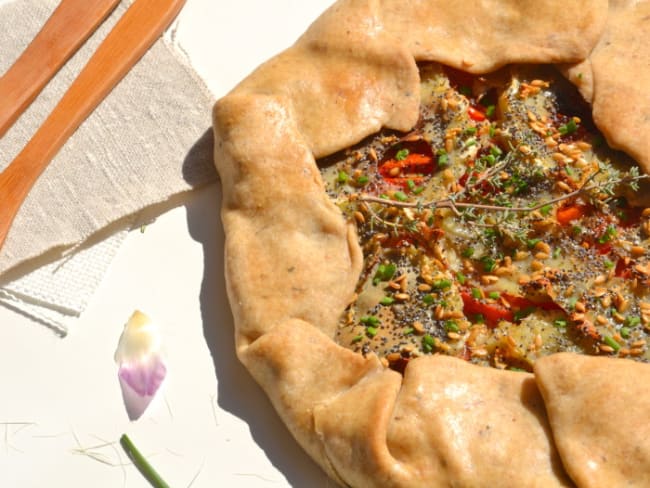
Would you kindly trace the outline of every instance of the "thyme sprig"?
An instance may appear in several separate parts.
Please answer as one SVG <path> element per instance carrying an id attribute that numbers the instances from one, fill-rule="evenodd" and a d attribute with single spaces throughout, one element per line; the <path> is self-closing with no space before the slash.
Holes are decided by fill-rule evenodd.
<path id="1" fill-rule="evenodd" d="M 357 199 L 362 202 L 375 203 L 400 208 L 423 208 L 440 209 L 447 208 L 451 210 L 459 217 L 463 215 L 459 209 L 478 209 L 492 211 L 527 213 L 535 211 L 547 206 L 551 205 L 583 195 L 595 190 L 603 190 L 609 195 L 613 186 L 620 185 L 629 185 L 633 188 L 641 180 L 650 178 L 650 175 L 642 175 L 631 172 L 629 175 L 617 178 L 608 179 L 602 182 L 594 182 L 594 177 L 601 172 L 596 172 L 579 188 L 573 191 L 531 206 L 522 207 L 485 204 L 470 202 L 457 202 L 458 194 L 453 195 L 439 200 L 425 202 L 421 201 L 407 202 L 376 197 L 369 195 L 362 195 Z"/>

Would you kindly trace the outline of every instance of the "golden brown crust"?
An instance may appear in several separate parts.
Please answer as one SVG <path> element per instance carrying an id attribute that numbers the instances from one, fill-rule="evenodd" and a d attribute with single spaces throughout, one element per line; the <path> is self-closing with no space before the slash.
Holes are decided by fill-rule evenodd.
<path id="1" fill-rule="evenodd" d="M 557 447 L 562 457 L 566 470 L 580 487 L 650 487 L 650 425 L 646 420 L 650 407 L 650 397 L 645 389 L 650 383 L 650 366 L 628 360 L 590 357 L 561 353 L 541 359 L 535 364 L 535 376 L 545 402 Z"/>
<path id="2" fill-rule="evenodd" d="M 603 133 L 610 146 L 624 151 L 634 158 L 646 172 L 650 172 L 650 139 L 647 135 L 650 128 L 650 117 L 647 104 L 648 96 L 646 91 L 650 83 L 650 46 L 645 35 L 650 27 L 650 2 L 631 0 L 611 0 L 608 18 L 604 33 L 586 62 L 572 68 L 570 72 L 570 79 L 585 93 L 592 98 L 593 116 L 595 123 Z"/>
<path id="3" fill-rule="evenodd" d="M 441 2 L 372 0 L 341 0 L 328 10 L 294 46 L 262 66 L 214 107 L 215 159 L 223 185 L 222 217 L 226 233 L 226 274 L 229 296 L 235 320 L 238 356 L 265 391 L 297 441 L 340 484 L 354 486 L 505 486 L 561 486 L 569 483 L 557 460 L 557 453 L 549 434 L 552 429 L 562 460 L 576 483 L 584 480 L 571 465 L 571 451 L 562 448 L 561 430 L 555 431 L 554 412 L 549 423 L 532 375 L 478 368 L 455 359 L 441 357 L 421 358 L 411 362 L 404 377 L 384 368 L 375 356 L 364 357 L 341 347 L 332 340 L 339 316 L 352 296 L 363 260 L 354 232 L 325 194 L 315 158 L 340 150 L 385 127 L 408 131 L 418 118 L 418 60 L 435 60 L 480 73 L 511 62 L 577 62 L 591 51 L 605 23 L 606 1 L 579 1 L 569 9 L 560 1 Z M 557 394 L 543 372 L 552 370 L 541 362 L 545 402 L 552 406 Z M 580 410 L 580 401 L 594 401 L 586 393 L 584 398 L 575 393 L 571 409 Z"/>

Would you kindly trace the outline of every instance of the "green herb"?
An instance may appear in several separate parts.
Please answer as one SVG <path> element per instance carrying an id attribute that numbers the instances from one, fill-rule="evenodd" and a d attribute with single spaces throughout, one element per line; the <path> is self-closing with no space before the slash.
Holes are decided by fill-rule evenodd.
<path id="1" fill-rule="evenodd" d="M 427 334 L 423 336 L 422 341 L 422 347 L 425 352 L 432 352 L 435 346 L 435 340 L 431 335 Z"/>
<path id="2" fill-rule="evenodd" d="M 559 133 L 564 136 L 569 135 L 577 131 L 578 127 L 578 125 L 573 118 L 567 122 L 567 123 L 560 126 L 558 128 Z"/>
<path id="3" fill-rule="evenodd" d="M 450 288 L 452 284 L 451 280 L 447 279 L 443 279 L 433 283 L 433 287 L 437 289 L 445 289 Z"/>
<path id="4" fill-rule="evenodd" d="M 416 186 L 413 180 L 409 179 L 408 181 L 407 179 L 407 184 L 408 188 L 412 191 L 414 190 Z"/>
<path id="5" fill-rule="evenodd" d="M 625 327 L 625 326 L 620 328 L 619 332 L 622 338 L 629 338 L 631 333 L 631 329 L 629 327 Z"/>
<path id="6" fill-rule="evenodd" d="M 448 320 L 445 324 L 445 329 L 449 332 L 456 332 L 456 333 L 460 332 L 460 329 L 456 322 L 452 320 Z"/>
<path id="7" fill-rule="evenodd" d="M 535 247 L 538 243 L 542 241 L 542 239 L 540 238 L 533 238 L 535 239 L 530 239 L 527 241 L 527 245 L 529 249 L 531 249 Z"/>
<path id="8" fill-rule="evenodd" d="M 378 330 L 376 327 L 372 326 L 368 326 L 366 329 L 366 335 L 371 338 L 377 335 Z"/>
<path id="9" fill-rule="evenodd" d="M 458 282 L 460 285 L 464 285 L 466 283 L 467 279 L 467 278 L 463 273 L 459 272 L 456 274 L 456 278 Z"/>
<path id="10" fill-rule="evenodd" d="M 473 287 L 471 291 L 472 296 L 474 299 L 478 299 L 482 298 L 482 294 L 480 289 L 475 287 Z"/>
<path id="11" fill-rule="evenodd" d="M 497 266 L 496 261 L 492 258 L 488 256 L 484 256 L 481 260 L 485 272 L 491 272 L 495 270 Z"/>
<path id="12" fill-rule="evenodd" d="M 426 305 L 430 305 L 434 303 L 435 301 L 435 297 L 429 293 L 422 298 L 422 300 Z"/>
<path id="13" fill-rule="evenodd" d="M 605 260 L 603 264 L 606 269 L 610 269 L 614 268 L 615 264 L 615 263 L 609 260 Z"/>
<path id="14" fill-rule="evenodd" d="M 373 284 L 377 284 L 381 281 L 387 281 L 392 278 L 396 271 L 396 266 L 391 263 L 386 264 L 381 264 L 379 265 L 375 274 L 373 278 Z"/>
<path id="15" fill-rule="evenodd" d="M 636 316 L 628 316 L 625 321 L 625 325 L 628 327 L 634 327 L 640 324 L 642 322 L 641 321 L 640 317 Z"/>
<path id="16" fill-rule="evenodd" d="M 470 247 L 466 248 L 462 251 L 462 256 L 466 258 L 471 258 L 474 254 L 475 251 L 474 248 Z"/>
<path id="17" fill-rule="evenodd" d="M 364 185 L 368 183 L 369 181 L 369 177 L 365 175 L 360 175 L 356 180 L 357 184 L 362 185 Z"/>
<path id="18" fill-rule="evenodd" d="M 468 127 L 464 130 L 464 134 L 467 135 L 475 135 L 477 132 L 477 128 L 475 127 Z"/>
<path id="19" fill-rule="evenodd" d="M 341 184 L 345 184 L 349 179 L 349 175 L 344 171 L 339 171 L 337 181 Z"/>
<path id="20" fill-rule="evenodd" d="M 496 106 L 494 105 L 488 105 L 486 108 L 485 115 L 489 118 L 493 117 L 495 114 L 496 110 Z"/>
<path id="21" fill-rule="evenodd" d="M 439 166 L 444 167 L 448 165 L 449 163 L 449 156 L 445 150 L 444 149 L 440 149 L 437 153 L 437 162 Z"/>
<path id="22" fill-rule="evenodd" d="M 545 205 L 539 209 L 540 213 L 544 216 L 548 216 L 551 212 L 553 207 L 551 204 L 546 204 L 548 205 Z"/>
<path id="23" fill-rule="evenodd" d="M 408 327 L 404 329 L 403 334 L 405 335 L 409 335 L 413 334 L 414 330 L 414 328 L 410 327 Z"/>
<path id="24" fill-rule="evenodd" d="M 605 231 L 603 235 L 598 238 L 598 242 L 601 244 L 604 244 L 611 241 L 611 240 L 615 238 L 617 234 L 617 230 L 615 226 L 611 225 L 609 225 Z"/>
<path id="25" fill-rule="evenodd" d="M 403 192 L 402 191 L 398 191 L 394 193 L 394 197 L 396 201 L 397 200 L 401 202 L 404 202 L 408 200 L 408 196 Z"/>
<path id="26" fill-rule="evenodd" d="M 396 152 L 395 158 L 397 161 L 401 161 L 405 160 L 408 156 L 410 152 L 408 149 L 402 149 Z"/>
<path id="27" fill-rule="evenodd" d="M 354 344 L 361 341 L 363 338 L 363 336 L 361 335 L 356 335 L 351 341 L 352 344 Z"/>
<path id="28" fill-rule="evenodd" d="M 383 305 L 389 305 L 393 304 L 395 300 L 394 298 L 389 296 L 385 296 L 380 300 L 380 304 Z"/>
<path id="29" fill-rule="evenodd" d="M 563 319 L 556 319 L 553 323 L 553 325 L 557 328 L 566 328 L 567 324 L 568 324 L 567 320 Z"/>
<path id="30" fill-rule="evenodd" d="M 496 291 L 492 291 L 494 292 L 490 292 L 488 295 L 489 298 L 495 300 L 499 299 L 500 295 L 500 293 Z"/>
<path id="31" fill-rule="evenodd" d="M 135 446 L 127 435 L 123 434 L 120 438 L 120 444 L 133 463 L 140 472 L 154 488 L 169 488 L 169 486 L 160 476 Z"/>
<path id="32" fill-rule="evenodd" d="M 360 319 L 360 323 L 361 323 L 367 326 L 375 326 L 379 325 L 380 321 L 376 316 L 365 316 Z"/>
<path id="33" fill-rule="evenodd" d="M 620 344 L 611 337 L 609 336 L 604 336 L 602 340 L 606 343 L 605 344 L 612 348 L 614 352 L 618 352 L 621 348 Z"/>

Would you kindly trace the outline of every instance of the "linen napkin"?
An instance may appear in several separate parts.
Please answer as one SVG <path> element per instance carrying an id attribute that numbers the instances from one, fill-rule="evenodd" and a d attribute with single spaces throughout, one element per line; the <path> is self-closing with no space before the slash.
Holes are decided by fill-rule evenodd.
<path id="1" fill-rule="evenodd" d="M 214 99 L 173 40 L 173 27 L 159 40 L 63 147 L 35 185 L 16 218 L 10 233 L 0 253 L 0 303 L 18 310 L 65 336 L 71 318 L 81 315 L 140 210 L 170 201 L 170 197 L 216 180 L 216 172 L 213 166 L 210 112 Z M 0 141 L 0 170 L 10 163 L 49 114 L 96 48 L 131 2 L 125 0 L 47 86 L 32 105 Z M 0 73 L 4 73 L 36 34 L 57 5 L 56 0 L 20 0 L 4 4 L 0 1 Z"/>

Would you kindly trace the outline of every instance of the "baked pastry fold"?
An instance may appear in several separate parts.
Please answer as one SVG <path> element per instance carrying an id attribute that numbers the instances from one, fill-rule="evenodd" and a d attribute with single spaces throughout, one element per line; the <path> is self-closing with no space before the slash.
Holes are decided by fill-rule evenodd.
<path id="1" fill-rule="evenodd" d="M 510 63 L 582 63 L 593 51 L 605 28 L 609 8 L 606 1 L 575 1 L 569 9 L 563 1 L 487 1 L 341 0 L 324 13 L 293 46 L 261 66 L 214 107 L 215 159 L 223 187 L 222 219 L 226 234 L 225 253 L 227 289 L 235 321 L 237 355 L 265 391 L 298 443 L 341 485 L 363 487 L 472 486 L 619 486 L 641 480 L 650 470 L 650 437 L 625 430 L 626 439 L 603 439 L 592 423 L 619 413 L 620 402 L 608 403 L 609 396 L 629 398 L 631 377 L 621 386 L 620 373 L 648 379 L 649 365 L 563 354 L 538 361 L 534 374 L 482 368 L 448 356 L 421 357 L 410 362 L 403 376 L 384 367 L 375 355 L 358 355 L 333 341 L 339 317 L 352 298 L 363 261 L 354 226 L 345 221 L 326 193 L 315 160 L 350 146 L 383 128 L 407 131 L 417 122 L 419 102 L 418 61 L 436 61 L 474 73 L 485 73 Z M 609 462 L 592 466 L 584 454 L 592 444 L 606 442 Z M 620 444 L 625 451 L 635 444 L 634 459 L 644 476 L 620 466 L 625 460 L 614 454 Z M 576 378 L 595 374 L 610 387 L 608 396 Z M 629 425 L 646 424 L 640 407 L 625 410 Z M 582 411 L 586 419 L 572 425 L 573 413 Z M 608 136 L 617 130 L 613 126 L 602 129 Z M 591 411 L 598 411 L 598 419 L 588 418 Z M 638 392 L 647 404 L 648 392 Z M 600 99 L 595 89 L 593 103 Z"/>

